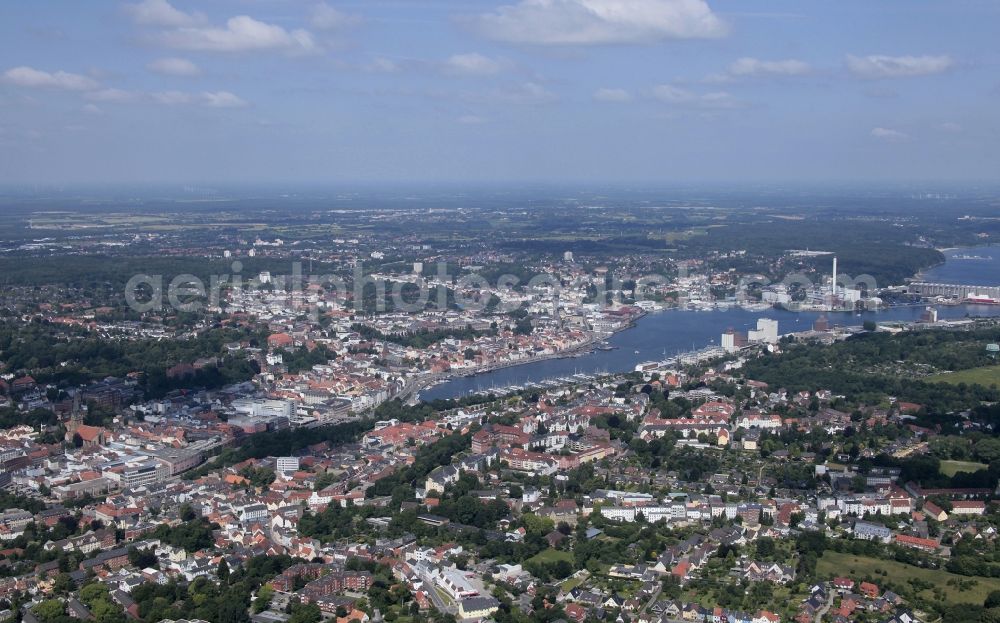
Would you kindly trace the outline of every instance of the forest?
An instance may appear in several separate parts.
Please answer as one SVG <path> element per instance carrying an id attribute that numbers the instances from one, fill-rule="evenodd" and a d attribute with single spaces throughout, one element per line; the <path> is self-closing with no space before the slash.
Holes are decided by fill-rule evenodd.
<path id="1" fill-rule="evenodd" d="M 877 405 L 890 396 L 923 406 L 922 415 L 942 416 L 952 412 L 970 409 L 977 410 L 984 403 L 996 402 L 1000 397 L 1000 389 L 977 385 L 933 383 L 924 381 L 906 370 L 958 370 L 986 365 L 992 361 L 985 352 L 985 345 L 1000 338 L 1000 328 L 994 327 L 969 331 L 929 330 L 893 334 L 878 332 L 867 332 L 827 346 L 814 343 L 783 342 L 781 354 L 768 354 L 747 362 L 744 371 L 747 378 L 765 382 L 774 389 L 784 388 L 790 391 L 829 389 L 835 394 L 844 394 L 850 402 Z"/>
<path id="2" fill-rule="evenodd" d="M 246 340 L 252 345 L 263 343 L 264 335 L 257 331 L 226 328 L 209 329 L 190 339 L 111 339 L 98 336 L 85 329 L 39 321 L 26 324 L 0 321 L 0 361 L 5 362 L 7 370 L 32 375 L 38 383 L 71 386 L 100 380 L 110 376 L 122 378 L 131 372 L 143 372 L 143 385 L 152 398 L 174 389 L 193 387 L 219 387 L 226 384 L 247 380 L 259 370 L 243 356 L 225 356 L 224 344 Z M 166 370 L 177 363 L 189 363 L 208 357 L 222 357 L 220 364 L 206 368 L 184 378 L 168 378 Z"/>
<path id="3" fill-rule="evenodd" d="M 240 271 L 234 271 L 232 259 L 211 259 L 194 255 L 187 256 L 161 255 L 124 256 L 102 255 L 76 255 L 70 258 L 57 256 L 35 257 L 28 263 L 24 258 L 12 257 L 0 258 L 0 286 L 33 286 L 47 284 L 61 285 L 121 296 L 126 284 L 133 276 L 142 274 L 160 276 L 165 287 L 177 275 L 194 275 L 207 284 L 212 275 L 241 275 L 245 282 L 256 277 L 263 270 L 278 275 L 292 274 L 293 259 L 239 257 Z M 313 265 L 316 272 L 329 272 L 326 265 Z"/>

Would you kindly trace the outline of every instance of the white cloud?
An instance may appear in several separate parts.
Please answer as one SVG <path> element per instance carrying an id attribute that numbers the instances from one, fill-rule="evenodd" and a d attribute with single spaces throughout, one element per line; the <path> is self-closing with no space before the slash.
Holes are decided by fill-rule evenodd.
<path id="1" fill-rule="evenodd" d="M 698 93 L 670 85 L 660 85 L 653 88 L 653 96 L 662 102 L 673 105 L 687 107 L 705 109 L 730 109 L 739 108 L 743 105 L 729 93 L 724 91 L 720 91 L 704 93 Z"/>
<path id="2" fill-rule="evenodd" d="M 216 108 L 235 108 L 248 106 L 247 102 L 233 93 L 226 91 L 207 91 L 200 93 L 194 93 L 179 91 L 166 91 L 149 94 L 136 91 L 129 91 L 116 88 L 101 88 L 98 82 L 88 77 L 61 71 L 52 73 L 22 66 L 7 70 L 0 79 L 4 82 L 24 87 L 39 88 L 49 88 L 73 91 L 84 91 L 83 97 L 91 102 L 124 103 L 143 101 L 152 101 L 169 105 L 200 105 Z M 92 114 L 99 114 L 103 112 L 96 104 L 86 104 L 82 110 Z"/>
<path id="3" fill-rule="evenodd" d="M 184 105 L 194 103 L 195 99 L 194 95 L 190 93 L 178 91 L 166 91 L 154 93 L 151 95 L 156 102 L 167 105 Z"/>
<path id="4" fill-rule="evenodd" d="M 134 92 L 127 91 L 115 88 L 108 88 L 88 93 L 84 96 L 90 100 L 94 101 L 114 103 L 122 103 L 135 101 L 141 98 L 141 94 Z"/>
<path id="5" fill-rule="evenodd" d="M 463 125 L 478 125 L 484 123 L 485 119 L 479 116 L 475 115 L 464 115 L 459 117 L 457 121 Z"/>
<path id="6" fill-rule="evenodd" d="M 310 22 L 312 26 L 318 30 L 337 30 L 357 25 L 362 21 L 359 15 L 345 13 L 331 6 L 324 2 L 317 5 L 313 9 Z"/>
<path id="7" fill-rule="evenodd" d="M 881 127 L 877 127 L 871 130 L 871 136 L 877 139 L 889 142 L 896 142 L 908 139 L 908 135 L 902 132 L 895 130 Z"/>
<path id="8" fill-rule="evenodd" d="M 556 95 L 539 84 L 532 82 L 525 82 L 511 88 L 497 92 L 498 98 L 517 103 L 544 103 L 553 101 L 557 99 Z"/>
<path id="9" fill-rule="evenodd" d="M 454 54 L 445 63 L 445 68 L 448 73 L 467 75 L 490 75 L 498 73 L 503 69 L 503 63 L 480 54 L 476 53 Z"/>
<path id="10" fill-rule="evenodd" d="M 52 73 L 25 66 L 20 66 L 7 70 L 3 75 L 3 80 L 8 83 L 23 87 L 36 88 L 48 88 L 73 91 L 86 91 L 98 88 L 99 84 L 94 80 L 86 76 L 62 71 Z"/>
<path id="11" fill-rule="evenodd" d="M 604 102 L 627 102 L 632 99 L 630 93 L 627 91 L 622 89 L 608 88 L 599 88 L 593 94 L 593 99 Z"/>
<path id="12" fill-rule="evenodd" d="M 496 11 L 475 17 L 473 23 L 481 33 L 492 39 L 513 43 L 548 45 L 580 45 L 645 43 L 668 39 L 705 38 L 724 36 L 728 28 L 712 11 L 704 0 L 520 0 L 517 4 L 500 6 Z"/>
<path id="13" fill-rule="evenodd" d="M 941 129 L 950 132 L 958 133 L 963 131 L 963 127 L 959 124 L 954 122 L 946 122 L 940 125 Z"/>
<path id="14" fill-rule="evenodd" d="M 812 68 L 808 63 L 795 59 L 788 59 L 772 61 L 763 60 L 751 57 L 742 57 L 731 64 L 724 72 L 708 75 L 703 82 L 710 83 L 730 83 L 741 79 L 757 77 L 790 77 L 806 75 L 812 72 Z"/>
<path id="15" fill-rule="evenodd" d="M 179 91 L 165 91 L 152 94 L 153 100 L 161 104 L 174 106 L 187 105 L 201 105 L 214 108 L 239 108 L 249 106 L 246 101 L 232 93 L 227 91 L 222 91 L 195 93 Z"/>
<path id="16" fill-rule="evenodd" d="M 318 49 L 313 37 L 308 31 L 301 29 L 289 31 L 280 26 L 259 21 L 245 15 L 229 18 L 225 27 L 184 27 L 164 32 L 156 37 L 159 42 L 171 48 L 196 51 L 233 52 L 272 50 L 284 50 L 292 52 L 310 52 Z"/>
<path id="17" fill-rule="evenodd" d="M 83 107 L 83 111 L 89 114 L 96 115 L 103 115 L 103 110 L 99 107 L 94 104 L 88 104 Z"/>
<path id="18" fill-rule="evenodd" d="M 695 94 L 687 90 L 669 85 L 659 85 L 653 89 L 654 96 L 662 101 L 672 103 L 677 103 L 691 101 L 697 98 Z"/>
<path id="19" fill-rule="evenodd" d="M 769 61 L 748 57 L 743 57 L 733 63 L 728 70 L 731 75 L 740 76 L 774 75 L 783 76 L 794 76 L 808 74 L 811 70 L 809 64 L 803 61 L 792 59 Z"/>
<path id="20" fill-rule="evenodd" d="M 871 55 L 863 57 L 847 55 L 847 67 L 854 74 L 862 78 L 872 79 L 920 76 L 941 73 L 951 68 L 955 64 L 949 56 L 901 56 Z"/>
<path id="21" fill-rule="evenodd" d="M 189 60 L 186 59 L 173 57 L 174 58 L 164 58 L 158 59 L 148 64 L 146 68 L 153 72 L 165 75 L 186 77 L 199 75 L 201 72 L 198 66 Z"/>
<path id="22" fill-rule="evenodd" d="M 201 94 L 201 98 L 204 104 L 210 107 L 219 108 L 236 108 L 245 107 L 249 104 L 245 100 L 228 91 L 219 91 L 215 92 L 205 92 Z"/>
<path id="23" fill-rule="evenodd" d="M 509 103 L 514 104 L 544 104 L 557 100 L 558 96 L 541 85 L 530 81 L 517 84 L 503 86 L 483 92 L 472 92 L 461 94 L 462 99 L 479 104 Z"/>
<path id="24" fill-rule="evenodd" d="M 378 73 L 394 73 L 400 70 L 400 68 L 398 64 L 390 59 L 379 57 L 361 67 L 366 71 Z"/>
<path id="25" fill-rule="evenodd" d="M 166 0 L 145 0 L 135 4 L 126 4 L 124 8 L 131 16 L 136 23 L 144 25 L 175 27 L 191 26 L 206 22 L 205 16 L 200 13 L 186 13 L 175 8 Z"/>

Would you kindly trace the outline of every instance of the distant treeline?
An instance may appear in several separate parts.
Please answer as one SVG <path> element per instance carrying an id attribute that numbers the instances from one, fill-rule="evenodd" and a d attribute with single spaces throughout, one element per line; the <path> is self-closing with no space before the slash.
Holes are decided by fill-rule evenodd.
<path id="1" fill-rule="evenodd" d="M 44 322 L 20 323 L 0 323 L 0 361 L 5 361 L 8 371 L 29 373 L 40 383 L 78 385 L 112 376 L 121 377 L 135 370 L 144 373 L 144 386 L 151 395 L 161 395 L 169 390 L 190 387 L 215 387 L 248 379 L 259 370 L 243 356 L 227 356 L 224 347 L 227 343 L 248 340 L 252 346 L 263 342 L 264 334 L 254 331 L 223 328 L 211 329 L 192 339 L 167 339 L 113 340 L 100 337 L 82 328 Z M 180 363 L 190 363 L 205 357 L 219 357 L 218 365 L 204 368 L 187 377 L 169 378 L 166 372 L 169 368 Z"/>
<path id="2" fill-rule="evenodd" d="M 797 220 L 761 216 L 754 219 L 729 219 L 714 223 L 696 223 L 669 221 L 662 225 L 654 222 L 639 226 L 644 232 L 636 235 L 635 226 L 617 232 L 613 226 L 597 236 L 588 231 L 575 238 L 569 232 L 558 240 L 558 252 L 571 251 L 579 255 L 606 255 L 609 263 L 623 253 L 666 253 L 670 248 L 672 256 L 684 259 L 707 259 L 716 254 L 726 255 L 735 250 L 747 251 L 744 255 L 715 260 L 721 268 L 731 268 L 745 272 L 759 272 L 780 279 L 786 275 L 771 272 L 775 262 L 791 249 L 810 249 L 827 251 L 837 256 L 841 273 L 855 277 L 870 274 L 880 287 L 901 283 L 922 269 L 944 262 L 944 255 L 932 248 L 911 245 L 928 229 L 915 225 L 899 227 L 887 222 L 859 221 L 828 217 Z M 550 236 L 539 236 L 503 241 L 502 247 L 536 254 L 552 254 L 554 242 Z M 832 255 L 801 259 L 799 270 L 829 274 Z M 698 235 L 683 235 L 688 231 L 697 231 Z M 830 235 L 835 231 L 842 235 Z"/>
<path id="3" fill-rule="evenodd" d="M 207 287 L 211 275 L 240 275 L 245 282 L 256 278 L 261 271 L 268 271 L 276 275 L 291 275 L 295 259 L 285 258 L 247 257 L 220 259 L 190 256 L 137 255 L 68 255 L 39 257 L 0 257 L 0 286 L 60 285 L 84 288 L 112 287 L 122 292 L 127 282 L 135 275 L 161 276 L 164 288 L 178 275 L 193 275 L 204 281 Z M 313 273 L 329 272 L 324 266 L 313 264 Z M 238 260 L 242 266 L 239 272 L 234 271 L 232 264 Z M 309 268 L 307 263 L 303 268 L 303 274 L 308 273 Z"/>
<path id="4" fill-rule="evenodd" d="M 690 257 L 709 252 L 725 252 L 737 249 L 746 250 L 748 254 L 776 258 L 781 256 L 791 249 L 811 249 L 831 252 L 837 256 L 840 269 L 845 275 L 856 277 L 864 274 L 871 275 L 881 287 L 900 283 L 923 268 L 943 262 L 943 254 L 932 248 L 910 246 L 924 230 L 916 226 L 898 227 L 890 223 L 838 219 L 816 219 L 802 220 L 769 219 L 758 222 L 750 222 L 710 228 L 705 236 L 691 237 L 677 243 Z M 831 269 L 832 256 L 821 256 L 802 260 L 805 266 L 827 275 Z"/>

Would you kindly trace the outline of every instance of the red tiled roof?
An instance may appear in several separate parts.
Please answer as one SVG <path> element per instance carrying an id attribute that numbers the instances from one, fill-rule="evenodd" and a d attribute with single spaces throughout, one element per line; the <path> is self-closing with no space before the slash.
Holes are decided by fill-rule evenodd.
<path id="1" fill-rule="evenodd" d="M 96 427 L 85 425 L 80 425 L 76 431 L 84 441 L 91 442 L 96 441 L 104 431 L 104 429 L 100 427 Z"/>

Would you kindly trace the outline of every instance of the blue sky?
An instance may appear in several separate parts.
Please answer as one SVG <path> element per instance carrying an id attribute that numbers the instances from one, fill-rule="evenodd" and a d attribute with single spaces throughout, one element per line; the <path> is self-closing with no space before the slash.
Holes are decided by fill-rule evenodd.
<path id="1" fill-rule="evenodd" d="M 0 10 L 0 183 L 286 182 L 319 183 L 399 181 L 458 182 L 551 181 L 559 182 L 712 181 L 994 180 L 1000 167 L 1000 40 L 996 35 L 1000 3 L 984 0 L 789 1 L 705 0 L 300 0 L 147 0 L 96 2 L 5 2 Z"/>

